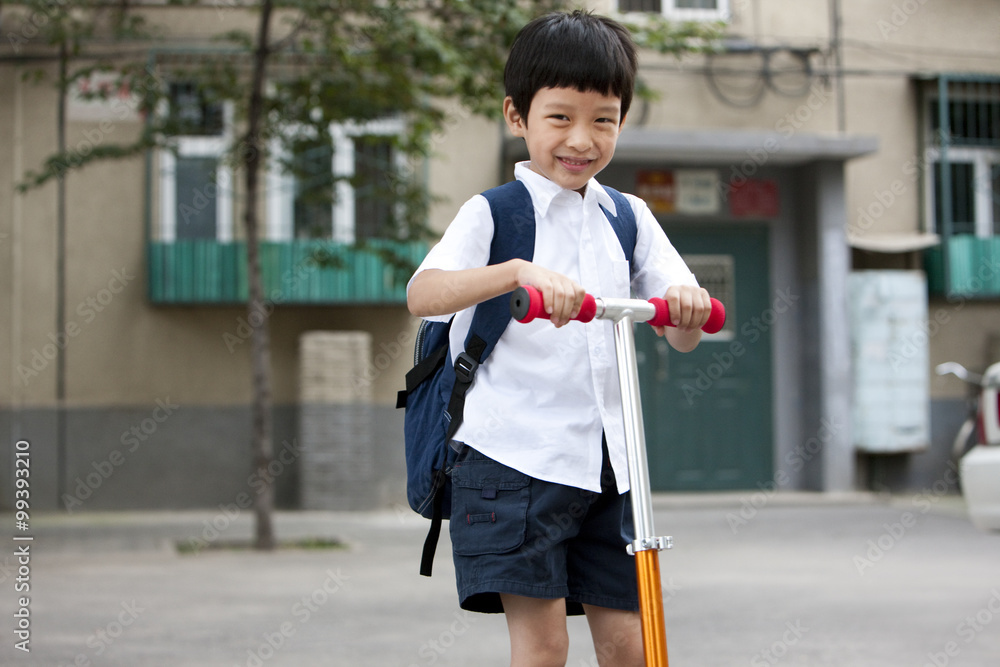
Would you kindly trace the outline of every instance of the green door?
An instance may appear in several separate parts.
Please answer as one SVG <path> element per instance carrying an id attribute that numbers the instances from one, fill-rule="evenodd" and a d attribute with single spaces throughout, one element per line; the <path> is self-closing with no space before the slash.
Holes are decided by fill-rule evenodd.
<path id="1" fill-rule="evenodd" d="M 768 265 L 768 229 L 763 226 L 712 226 L 707 228 L 667 227 L 667 234 L 705 288 L 727 306 L 727 324 L 721 333 L 704 337 L 696 350 L 685 354 L 674 350 L 646 326 L 636 326 L 636 344 L 651 483 L 653 490 L 695 491 L 748 489 L 772 480 L 772 414 L 771 333 L 780 305 L 772 307 Z"/>

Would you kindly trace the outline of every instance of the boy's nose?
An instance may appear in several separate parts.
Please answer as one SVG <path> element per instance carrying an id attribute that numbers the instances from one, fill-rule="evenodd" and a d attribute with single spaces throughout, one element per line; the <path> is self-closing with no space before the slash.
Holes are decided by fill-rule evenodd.
<path id="1" fill-rule="evenodd" d="M 577 126 L 572 128 L 567 138 L 566 146 L 580 152 L 588 151 L 592 146 L 593 142 L 589 129 L 582 126 Z"/>

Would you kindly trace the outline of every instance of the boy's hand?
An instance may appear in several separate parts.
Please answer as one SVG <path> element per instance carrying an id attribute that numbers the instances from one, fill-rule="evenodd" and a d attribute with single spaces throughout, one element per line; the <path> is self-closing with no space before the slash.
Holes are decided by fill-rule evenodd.
<path id="1" fill-rule="evenodd" d="M 681 351 L 688 351 L 698 345 L 701 337 L 701 328 L 708 320 L 711 314 L 711 303 L 709 293 L 703 288 L 686 285 L 669 287 L 663 298 L 667 302 L 672 323 L 677 327 L 673 329 L 661 326 L 653 326 L 657 336 L 666 336 L 672 346 Z"/>
<path id="2" fill-rule="evenodd" d="M 524 263 L 517 272 L 517 282 L 523 286 L 533 286 L 541 292 L 546 311 L 549 315 L 553 325 L 558 328 L 570 322 L 579 312 L 586 293 L 583 287 L 562 274 L 549 270 L 532 263 Z"/>

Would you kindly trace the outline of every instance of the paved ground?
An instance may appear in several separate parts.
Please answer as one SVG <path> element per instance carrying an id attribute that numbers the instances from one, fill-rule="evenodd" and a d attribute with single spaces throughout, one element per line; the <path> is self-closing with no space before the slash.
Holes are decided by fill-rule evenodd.
<path id="1" fill-rule="evenodd" d="M 29 594 L 15 592 L 19 579 L 13 516 L 3 515 L 9 545 L 0 556 L 1 665 L 211 666 L 501 666 L 508 663 L 504 618 L 465 614 L 457 608 L 446 535 L 442 543 L 433 579 L 422 578 L 415 572 L 427 523 L 407 510 L 366 513 L 283 513 L 276 518 L 279 536 L 337 538 L 347 545 L 341 549 L 283 549 L 270 555 L 224 548 L 180 555 L 176 542 L 237 540 L 251 535 L 252 517 L 219 512 L 32 516 Z M 979 533 L 967 520 L 960 500 L 931 493 L 902 497 L 770 495 L 656 496 L 656 529 L 674 537 L 676 548 L 661 555 L 670 661 L 676 667 L 815 665 L 863 667 L 996 666 L 1000 663 L 1000 534 Z M 571 619 L 571 667 L 597 664 L 584 620 Z M 20 596 L 30 596 L 30 654 L 15 649 Z"/>

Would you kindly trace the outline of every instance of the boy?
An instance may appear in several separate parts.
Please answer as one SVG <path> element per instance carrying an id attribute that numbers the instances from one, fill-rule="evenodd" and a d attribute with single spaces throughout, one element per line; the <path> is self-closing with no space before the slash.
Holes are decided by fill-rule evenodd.
<path id="1" fill-rule="evenodd" d="M 413 277 L 408 288 L 408 309 L 418 317 L 445 320 L 455 313 L 450 338 L 454 356 L 463 349 L 474 305 L 527 284 L 539 289 L 552 322 L 511 323 L 478 373 L 466 399 L 463 422 L 453 444 L 460 453 L 453 471 L 451 533 L 461 607 L 476 611 L 505 613 L 510 635 L 512 667 L 565 665 L 568 649 L 567 614 L 586 613 L 600 666 L 644 665 L 634 563 L 624 547 L 633 537 L 620 398 L 612 328 L 607 322 L 576 323 L 560 331 L 579 311 L 585 293 L 606 297 L 666 298 L 676 327 L 656 330 L 679 352 L 695 348 L 711 309 L 709 301 L 643 202 L 628 195 L 639 227 L 631 266 L 600 205 L 615 213 L 614 202 L 594 178 L 610 161 L 632 97 L 637 66 L 637 51 L 626 29 L 612 20 L 581 12 L 543 16 L 524 27 L 514 43 L 505 70 L 504 118 L 511 133 L 525 140 L 531 161 L 516 165 L 515 176 L 529 191 L 535 211 L 536 238 L 533 258 L 487 266 L 493 225 L 489 204 L 480 195 L 468 201 Z"/>

